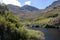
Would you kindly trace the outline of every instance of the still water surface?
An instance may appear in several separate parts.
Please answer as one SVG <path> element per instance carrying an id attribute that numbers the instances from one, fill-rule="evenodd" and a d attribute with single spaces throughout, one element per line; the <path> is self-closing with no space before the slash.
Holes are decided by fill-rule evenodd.
<path id="1" fill-rule="evenodd" d="M 60 29 L 50 28 L 32 28 L 30 29 L 42 31 L 43 32 L 45 36 L 45 40 L 60 40 Z"/>

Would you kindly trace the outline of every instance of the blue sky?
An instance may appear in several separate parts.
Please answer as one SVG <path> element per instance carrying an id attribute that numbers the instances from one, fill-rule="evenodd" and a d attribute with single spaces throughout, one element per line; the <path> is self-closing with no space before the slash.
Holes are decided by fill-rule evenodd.
<path id="1" fill-rule="evenodd" d="M 55 1 L 57 0 L 19 0 L 24 6 L 24 2 L 29 1 L 31 1 L 31 4 L 29 5 L 34 6 L 40 9 L 44 9 L 45 8 L 51 4 Z"/>
<path id="2" fill-rule="evenodd" d="M 18 6 L 29 5 L 36 7 L 40 9 L 44 9 L 45 8 L 51 4 L 55 1 L 57 0 L 0 0 L 0 2 L 7 4 L 13 4 Z"/>

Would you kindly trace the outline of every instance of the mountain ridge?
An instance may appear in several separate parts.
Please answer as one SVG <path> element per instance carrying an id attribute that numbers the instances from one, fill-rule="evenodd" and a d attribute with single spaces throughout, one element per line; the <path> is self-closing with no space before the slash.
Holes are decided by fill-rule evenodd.
<path id="1" fill-rule="evenodd" d="M 48 14 L 50 13 L 48 12 L 57 11 L 55 9 L 59 8 L 58 9 L 60 8 L 60 1 L 56 1 L 54 2 L 45 9 L 39 9 L 35 10 L 35 7 L 27 5 L 22 6 L 24 7 L 20 7 L 13 5 L 12 4 L 12 8 L 8 6 L 11 11 L 16 15 L 21 18 L 25 20 L 25 19 L 29 18 L 31 20 L 37 18 L 42 15 L 45 14 L 43 15 Z"/>
<path id="2" fill-rule="evenodd" d="M 52 4 L 47 7 L 48 8 L 60 7 L 60 1 L 59 0 L 52 3 Z"/>

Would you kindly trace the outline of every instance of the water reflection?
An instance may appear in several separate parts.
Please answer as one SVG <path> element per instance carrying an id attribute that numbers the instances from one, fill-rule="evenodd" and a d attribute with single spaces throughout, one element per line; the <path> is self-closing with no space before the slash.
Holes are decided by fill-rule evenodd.
<path id="1" fill-rule="evenodd" d="M 45 36 L 45 40 L 60 40 L 60 29 L 50 28 L 30 28 L 34 30 L 39 30 L 43 32 Z"/>

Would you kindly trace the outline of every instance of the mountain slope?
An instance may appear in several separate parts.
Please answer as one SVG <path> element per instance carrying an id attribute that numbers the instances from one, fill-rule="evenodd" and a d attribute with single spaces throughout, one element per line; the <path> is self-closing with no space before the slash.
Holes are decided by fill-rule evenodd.
<path id="1" fill-rule="evenodd" d="M 41 31 L 31 30 L 26 28 L 22 23 L 19 18 L 14 15 L 10 12 L 8 7 L 5 5 L 0 4 L 0 38 L 1 36 L 0 40 L 36 40 L 34 39 L 39 40 L 44 40 L 45 38 L 44 39 L 44 35 Z"/>
<path id="2" fill-rule="evenodd" d="M 32 27 L 39 27 L 52 28 L 60 28 L 60 1 L 56 1 L 54 2 L 49 6 L 47 7 L 49 8 L 45 9 L 41 12 L 39 17 L 33 20 L 35 21 L 31 24 L 33 24 Z M 52 6 L 52 4 L 53 4 L 53 5 Z"/>
<path id="3" fill-rule="evenodd" d="M 30 11 L 38 11 L 39 9 L 35 7 L 27 5 L 23 5 L 25 6 L 21 7 L 22 9 Z"/>
<path id="4" fill-rule="evenodd" d="M 13 11 L 13 13 L 21 12 L 28 11 L 38 11 L 40 9 L 27 5 L 25 5 L 22 7 L 17 6 L 10 4 L 6 6 L 10 7 L 8 8 Z"/>
<path id="5" fill-rule="evenodd" d="M 27 23 L 26 21 L 30 22 L 30 25 L 31 25 L 35 27 L 35 26 L 38 26 L 38 27 L 47 27 L 48 28 L 47 26 L 51 27 L 51 28 L 60 27 L 59 20 L 60 20 L 59 18 L 60 18 L 60 1 L 56 1 L 54 2 L 45 9 L 41 9 L 41 10 L 39 10 L 34 7 L 26 5 L 20 8 L 20 7 L 17 8 L 17 7 L 14 8 L 16 10 L 12 11 L 13 12 L 15 11 L 16 13 L 15 15 L 16 15 L 21 18 L 20 19 L 24 22 L 26 22 L 28 25 L 29 23 Z M 13 7 L 9 9 L 13 10 Z M 57 21 L 57 23 L 55 21 Z M 14 5 L 11 5 L 14 6 Z M 56 20 L 56 19 L 58 19 Z M 18 10 L 19 9 L 19 10 Z M 17 11 L 17 12 L 16 11 Z M 19 12 L 18 11 L 19 11 Z M 18 12 L 18 13 L 17 12 Z M 58 20 L 58 21 L 57 20 Z M 52 23 L 53 23 L 53 24 Z"/>
<path id="6" fill-rule="evenodd" d="M 59 0 L 52 3 L 52 4 L 47 7 L 48 8 L 60 7 L 60 1 Z"/>
<path id="7" fill-rule="evenodd" d="M 26 5 L 22 6 L 24 7 L 20 7 L 10 4 L 8 5 L 7 5 L 11 12 L 13 13 L 19 17 L 23 19 L 26 19 L 27 17 L 31 19 L 31 18 L 35 18 L 39 15 L 38 10 L 39 12 L 39 9 L 32 6 Z M 31 17 L 30 18 L 30 16 L 31 16 Z"/>

